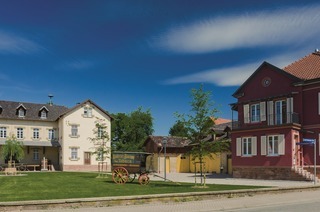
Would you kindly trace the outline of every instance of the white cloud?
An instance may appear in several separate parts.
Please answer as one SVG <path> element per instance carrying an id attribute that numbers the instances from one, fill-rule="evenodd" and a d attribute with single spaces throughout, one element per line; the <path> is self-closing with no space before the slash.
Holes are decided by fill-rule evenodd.
<path id="1" fill-rule="evenodd" d="M 318 38 L 320 31 L 319 25 L 320 19 L 320 4 L 307 7 L 291 8 L 283 10 L 269 11 L 265 11 L 242 15 L 232 15 L 225 17 L 217 17 L 199 21 L 195 23 L 181 26 L 170 29 L 151 42 L 151 46 L 175 52 L 186 53 L 205 53 L 238 48 L 254 47 L 273 46 L 284 46 L 303 42 L 313 38 Z"/>
<path id="2" fill-rule="evenodd" d="M 268 58 L 264 60 L 259 60 L 258 62 L 240 65 L 238 66 L 216 69 L 205 70 L 192 74 L 178 77 L 171 79 L 166 80 L 164 83 L 167 84 L 175 84 L 198 83 L 210 83 L 214 84 L 218 86 L 238 86 L 245 82 L 250 75 L 265 61 L 266 61 L 280 68 L 282 68 L 290 64 L 296 60 L 302 56 L 300 55 L 306 55 L 305 51 L 298 51 L 290 52 L 286 54 L 277 55 L 273 57 Z"/>
<path id="3" fill-rule="evenodd" d="M 32 54 L 40 51 L 44 49 L 41 46 L 36 43 L 32 41 L 14 34 L 2 31 L 0 31 L 0 53 L 9 54 Z"/>

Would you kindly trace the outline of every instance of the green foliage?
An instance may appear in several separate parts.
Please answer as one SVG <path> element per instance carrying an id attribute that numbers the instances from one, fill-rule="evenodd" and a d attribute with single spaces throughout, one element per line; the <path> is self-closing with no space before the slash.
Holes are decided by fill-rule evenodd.
<path id="1" fill-rule="evenodd" d="M 212 128 L 214 124 L 210 117 L 215 117 L 218 110 L 214 107 L 214 103 L 211 99 L 211 92 L 203 90 L 203 85 L 201 85 L 199 89 L 191 89 L 191 96 L 192 100 L 190 103 L 191 109 L 189 114 L 180 114 L 176 113 L 176 117 L 183 123 L 186 128 L 188 132 L 188 138 L 191 142 L 192 148 L 189 153 L 192 155 L 193 160 L 199 159 L 201 172 L 202 174 L 202 164 L 204 157 L 209 156 L 213 153 L 218 152 L 223 148 L 224 148 L 224 144 L 217 142 L 210 142 L 206 139 L 212 132 Z"/>
<path id="2" fill-rule="evenodd" d="M 154 132 L 153 127 L 153 119 L 150 110 L 143 111 L 141 107 L 129 114 L 120 113 L 116 114 L 111 114 L 114 118 L 111 129 L 112 133 L 113 148 L 116 150 L 125 151 L 142 151 L 143 143 L 148 136 Z"/>
<path id="3" fill-rule="evenodd" d="M 188 137 L 188 130 L 185 126 L 184 123 L 179 120 L 170 128 L 169 133 L 171 136 L 186 137 Z"/>
<path id="4" fill-rule="evenodd" d="M 95 158 L 99 161 L 103 162 L 109 154 L 111 150 L 108 144 L 109 140 L 109 135 L 107 131 L 107 128 L 105 120 L 98 118 L 97 119 L 95 122 L 95 127 L 93 130 L 94 137 L 92 138 L 87 138 L 94 144 L 93 146 L 93 150 L 92 154 L 94 154 L 98 157 Z"/>
<path id="5" fill-rule="evenodd" d="M 9 140 L 6 140 L 4 146 L 3 144 L 2 149 L 1 151 L 3 159 L 9 159 L 9 169 L 14 159 L 19 161 L 24 158 L 24 152 L 23 143 L 17 140 L 13 134 L 12 136 L 7 139 Z"/>

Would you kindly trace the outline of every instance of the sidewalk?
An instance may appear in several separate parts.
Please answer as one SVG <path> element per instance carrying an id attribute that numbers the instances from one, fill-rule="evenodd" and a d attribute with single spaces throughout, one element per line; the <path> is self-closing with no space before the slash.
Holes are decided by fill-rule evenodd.
<path id="1" fill-rule="evenodd" d="M 228 175 L 224 174 L 207 174 L 206 177 L 206 184 L 217 184 L 240 185 L 244 185 L 267 186 L 271 186 L 281 188 L 300 187 L 304 187 L 313 186 L 315 182 L 309 181 L 299 181 L 277 180 L 265 180 L 249 179 L 237 178 L 233 178 Z M 167 173 L 166 176 L 167 179 L 174 182 L 182 182 L 195 183 L 195 175 L 192 173 Z M 162 181 L 164 177 L 164 173 L 155 173 L 154 175 L 150 173 L 150 181 Z M 197 183 L 200 183 L 200 174 L 197 174 L 196 181 L 197 179 Z M 319 185 L 320 187 L 320 182 Z"/>

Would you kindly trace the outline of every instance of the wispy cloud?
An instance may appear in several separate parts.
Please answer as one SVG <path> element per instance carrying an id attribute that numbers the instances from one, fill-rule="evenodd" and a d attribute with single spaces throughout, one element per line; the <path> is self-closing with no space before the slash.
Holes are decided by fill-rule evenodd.
<path id="1" fill-rule="evenodd" d="M 71 71 L 77 71 L 89 69 L 95 66 L 96 65 L 95 62 L 89 60 L 85 60 L 75 59 L 76 60 L 72 60 L 65 62 L 57 68 L 59 69 Z"/>
<path id="2" fill-rule="evenodd" d="M 245 82 L 246 79 L 261 65 L 264 60 L 280 68 L 282 68 L 287 65 L 293 62 L 304 54 L 304 51 L 296 51 L 285 54 L 277 55 L 276 56 L 257 61 L 257 62 L 230 67 L 214 69 L 199 71 L 196 73 L 188 75 L 178 77 L 166 80 L 164 83 L 173 85 L 174 84 L 199 83 L 201 82 L 206 83 L 210 83 L 214 84 L 218 86 L 238 86 Z"/>
<path id="3" fill-rule="evenodd" d="M 268 11 L 263 11 L 249 14 L 231 15 L 224 17 L 216 17 L 198 21 L 193 23 L 172 28 L 166 31 L 151 42 L 152 47 L 160 48 L 168 51 L 184 53 L 205 53 L 238 48 L 274 46 L 282 46 L 299 43 L 317 38 L 320 32 L 319 24 L 320 20 L 320 4 L 307 7 L 291 8 L 282 10 Z"/>
<path id="4" fill-rule="evenodd" d="M 44 50 L 44 48 L 35 42 L 26 38 L 20 36 L 16 34 L 3 31 L 0 31 L 0 53 L 3 54 L 31 54 L 40 52 Z"/>

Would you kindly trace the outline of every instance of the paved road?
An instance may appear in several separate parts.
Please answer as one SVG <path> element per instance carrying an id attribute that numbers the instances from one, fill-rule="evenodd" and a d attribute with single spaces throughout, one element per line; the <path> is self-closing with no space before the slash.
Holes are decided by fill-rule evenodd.
<path id="1" fill-rule="evenodd" d="M 113 212 L 137 212 L 146 211 L 155 212 L 159 211 L 164 212 L 199 212 L 222 211 L 252 211 L 256 212 L 265 211 L 309 211 L 307 212 L 319 211 L 320 205 L 320 189 L 315 190 L 290 192 L 279 194 L 261 194 L 253 196 L 249 196 L 233 198 L 217 198 L 210 200 L 174 203 L 175 202 L 167 203 L 157 203 L 141 205 L 134 205 L 120 206 L 96 208 L 95 207 L 85 208 L 50 210 L 52 212 L 59 212 L 63 211 L 68 212 L 100 212 L 104 211 Z"/>

